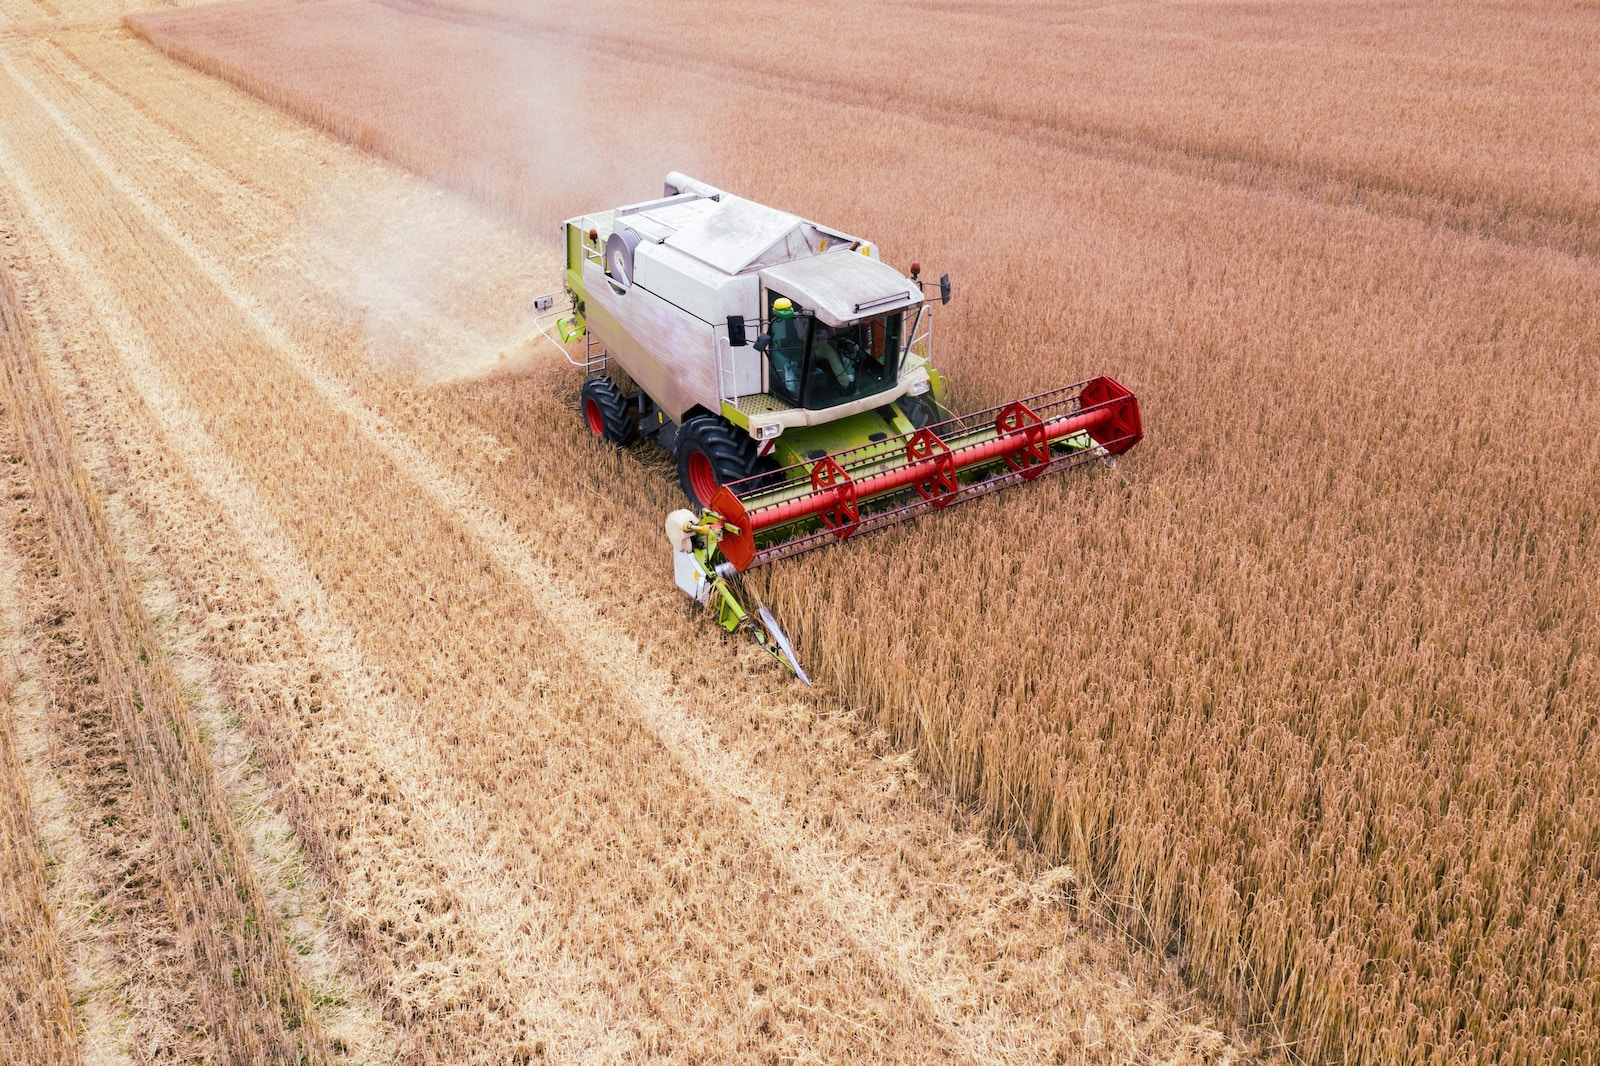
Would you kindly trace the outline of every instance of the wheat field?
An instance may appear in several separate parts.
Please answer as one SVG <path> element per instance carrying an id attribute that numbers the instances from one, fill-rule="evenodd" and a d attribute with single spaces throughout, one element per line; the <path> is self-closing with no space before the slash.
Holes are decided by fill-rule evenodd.
<path id="1" fill-rule="evenodd" d="M 0 762 L 7 805 L 0 976 L 12 990 L 0 1035 L 28 1061 L 1015 1061 L 1594 1062 L 1600 1055 L 1600 732 L 1597 395 L 1600 21 L 1592 5 L 811 5 L 400 3 L 265 0 L 128 15 L 98 0 L 5 0 L 0 15 L 0 265 L 11 483 Z M 820 685 L 801 693 L 751 649 L 722 639 L 668 581 L 658 519 L 680 499 L 661 455 L 593 444 L 572 412 L 578 375 L 528 337 L 527 299 L 556 285 L 555 221 L 579 210 L 651 196 L 669 168 L 872 237 L 901 268 L 915 258 L 957 279 L 934 344 L 965 408 L 1108 372 L 1140 393 L 1148 436 L 1117 468 L 1061 478 L 763 571 L 760 584 Z"/>

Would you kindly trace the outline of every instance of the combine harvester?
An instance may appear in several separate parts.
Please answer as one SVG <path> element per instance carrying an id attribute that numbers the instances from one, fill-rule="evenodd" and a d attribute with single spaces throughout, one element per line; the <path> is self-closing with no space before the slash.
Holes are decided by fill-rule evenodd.
<path id="1" fill-rule="evenodd" d="M 676 510 L 665 519 L 680 589 L 714 608 L 725 630 L 745 629 L 804 680 L 805 676 L 772 614 L 755 600 L 760 627 L 751 619 L 738 575 L 753 567 L 1126 450 L 1142 437 L 1136 396 L 1105 376 L 959 417 L 948 416 L 945 381 L 929 362 L 931 317 L 917 263 L 908 277 L 881 261 L 874 244 L 672 173 L 661 199 L 581 216 L 565 222 L 567 311 L 557 324 L 562 342 L 584 341 L 582 414 L 594 435 L 622 445 L 649 435 L 675 456 L 680 483 L 697 510 Z M 554 294 L 536 300 L 536 310 L 553 315 Z M 941 303 L 951 298 L 947 274 L 937 284 Z"/>

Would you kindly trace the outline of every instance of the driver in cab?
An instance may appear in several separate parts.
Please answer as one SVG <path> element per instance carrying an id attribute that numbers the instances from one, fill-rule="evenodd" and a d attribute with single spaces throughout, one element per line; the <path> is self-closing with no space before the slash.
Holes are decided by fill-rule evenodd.
<path id="1" fill-rule="evenodd" d="M 817 323 L 818 332 L 812 346 L 813 367 L 826 367 L 841 391 L 853 386 L 855 375 L 841 355 L 835 343 L 832 330 Z M 794 320 L 796 311 L 792 301 L 785 297 L 779 297 L 772 304 L 774 341 L 780 349 L 792 345 L 803 336 L 795 329 Z M 790 392 L 798 391 L 798 365 L 786 365 L 785 384 Z"/>
<path id="2" fill-rule="evenodd" d="M 859 354 L 859 349 L 849 337 L 836 337 L 833 329 L 819 325 L 819 332 L 813 343 L 812 353 L 814 358 L 814 365 L 825 366 L 831 373 L 840 391 L 846 391 L 854 385 L 855 375 L 852 362 L 847 362 L 841 354 L 841 347 L 847 352 L 854 347 Z"/>

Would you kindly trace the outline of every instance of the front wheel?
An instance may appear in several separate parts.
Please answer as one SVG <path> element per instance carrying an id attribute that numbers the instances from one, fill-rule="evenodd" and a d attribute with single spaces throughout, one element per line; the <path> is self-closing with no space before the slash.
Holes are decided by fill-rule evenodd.
<path id="1" fill-rule="evenodd" d="M 898 402 L 902 412 L 915 429 L 919 429 L 943 421 L 946 417 L 930 394 L 925 393 L 917 396 L 903 395 Z"/>
<path id="2" fill-rule="evenodd" d="M 714 416 L 698 416 L 687 420 L 679 429 L 675 445 L 678 475 L 682 489 L 692 502 L 702 509 L 706 509 L 719 486 L 751 476 L 755 471 L 757 459 L 755 442 L 746 434 L 722 419 Z"/>
<path id="3" fill-rule="evenodd" d="M 586 425 L 595 436 L 616 444 L 629 444 L 636 434 L 637 428 L 630 402 L 613 381 L 605 377 L 593 377 L 584 382 L 580 396 L 580 406 Z"/>

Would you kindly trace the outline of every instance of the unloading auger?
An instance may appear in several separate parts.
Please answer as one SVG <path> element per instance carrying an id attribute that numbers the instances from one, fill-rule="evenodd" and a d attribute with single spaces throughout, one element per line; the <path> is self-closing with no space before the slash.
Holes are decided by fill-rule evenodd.
<path id="1" fill-rule="evenodd" d="M 648 435 L 674 455 L 681 487 L 695 506 L 667 516 L 678 587 L 715 611 L 725 630 L 743 629 L 804 680 L 789 640 L 741 576 L 754 567 L 1125 451 L 1142 437 L 1137 398 L 1110 377 L 1100 377 L 956 418 L 945 409 L 946 383 L 930 361 L 931 321 L 918 263 L 906 275 L 882 262 L 873 243 L 729 194 L 674 172 L 661 199 L 572 218 L 563 225 L 570 312 L 557 324 L 563 343 L 583 337 L 582 417 L 596 436 L 622 445 Z M 535 300 L 535 311 L 554 317 L 554 294 Z M 951 298 L 948 274 L 936 286 L 942 304 Z"/>

